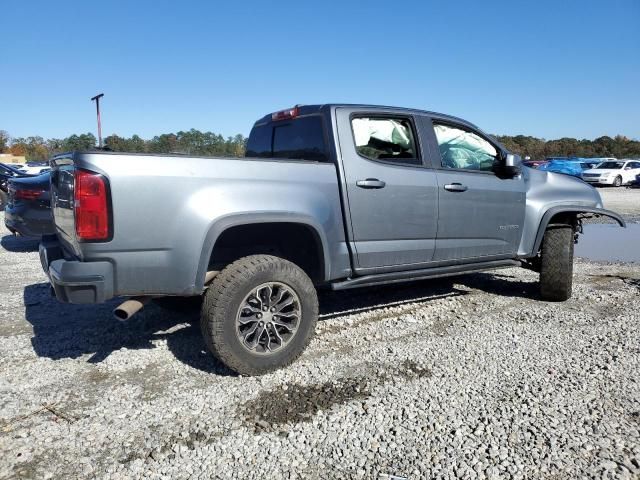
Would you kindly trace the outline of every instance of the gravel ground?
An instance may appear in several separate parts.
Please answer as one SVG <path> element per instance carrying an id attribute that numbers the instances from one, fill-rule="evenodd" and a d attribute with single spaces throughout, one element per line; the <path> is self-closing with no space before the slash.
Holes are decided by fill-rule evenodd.
<path id="1" fill-rule="evenodd" d="M 605 208 L 612 210 L 626 217 L 628 221 L 640 222 L 640 188 L 626 188 L 598 187 L 598 191 L 602 198 Z"/>
<path id="2" fill-rule="evenodd" d="M 206 353 L 193 316 L 169 314 L 152 305 L 126 324 L 113 320 L 110 313 L 116 302 L 95 306 L 61 305 L 52 299 L 33 242 L 8 236 L 0 219 L 0 478 L 310 478 L 314 479 L 405 478 L 640 478 L 640 265 L 576 261 L 573 299 L 557 305 L 538 300 L 537 275 L 524 269 L 510 269 L 400 286 L 320 294 L 321 318 L 315 339 L 300 360 L 291 367 L 259 378 L 236 377 Z"/>

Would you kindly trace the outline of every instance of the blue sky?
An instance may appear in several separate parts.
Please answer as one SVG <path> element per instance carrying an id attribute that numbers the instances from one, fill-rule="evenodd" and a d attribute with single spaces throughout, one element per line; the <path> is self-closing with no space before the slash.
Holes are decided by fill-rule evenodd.
<path id="1" fill-rule="evenodd" d="M 161 133 L 195 128 L 229 135 L 248 133 L 254 120 L 266 113 L 300 103 L 346 102 L 384 104 L 428 109 L 461 116 L 496 134 L 530 134 L 548 139 L 566 136 L 585 138 L 619 134 L 640 139 L 640 0 L 498 1 L 299 1 L 283 2 L 145 1 L 60 1 L 10 0 L 3 2 L 0 35 L 0 127 L 14 136 L 60 137 L 95 130 L 95 111 L 89 98 L 103 91 L 103 134 L 140 135 L 145 138 Z"/>

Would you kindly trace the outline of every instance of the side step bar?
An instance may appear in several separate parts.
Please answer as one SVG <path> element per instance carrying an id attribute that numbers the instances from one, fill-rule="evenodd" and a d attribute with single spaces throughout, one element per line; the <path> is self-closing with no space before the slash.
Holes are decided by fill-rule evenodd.
<path id="1" fill-rule="evenodd" d="M 435 267 L 427 269 L 413 270 L 380 274 L 368 275 L 352 278 L 331 284 L 332 290 L 342 290 L 360 287 L 398 283 L 411 281 L 445 277 L 494 269 L 521 266 L 521 262 L 517 260 L 510 260 L 498 260 L 462 265 L 456 265 L 440 267 Z"/>

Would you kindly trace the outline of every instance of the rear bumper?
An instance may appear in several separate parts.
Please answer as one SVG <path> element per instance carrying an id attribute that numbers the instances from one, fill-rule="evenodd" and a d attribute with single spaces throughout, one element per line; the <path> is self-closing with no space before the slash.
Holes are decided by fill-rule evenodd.
<path id="1" fill-rule="evenodd" d="M 23 236 L 38 237 L 55 233 L 52 215 L 50 210 L 30 208 L 8 207 L 5 211 L 5 225 L 10 231 L 18 233 Z"/>
<path id="2" fill-rule="evenodd" d="M 65 259 L 62 248 L 55 236 L 44 236 L 39 247 L 40 258 L 44 271 L 48 275 L 56 297 L 60 302 L 78 304 L 102 303 L 114 297 L 114 284 L 113 265 L 108 262 L 85 262 Z"/>

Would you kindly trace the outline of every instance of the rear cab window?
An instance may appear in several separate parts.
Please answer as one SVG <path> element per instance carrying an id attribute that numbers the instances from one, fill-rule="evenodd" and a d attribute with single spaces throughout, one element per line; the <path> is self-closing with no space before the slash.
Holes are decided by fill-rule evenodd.
<path id="1" fill-rule="evenodd" d="M 325 162 L 329 160 L 327 152 L 323 119 L 321 115 L 310 115 L 286 120 L 268 122 L 254 126 L 250 133 L 245 156 L 255 158 L 266 158 Z"/>

